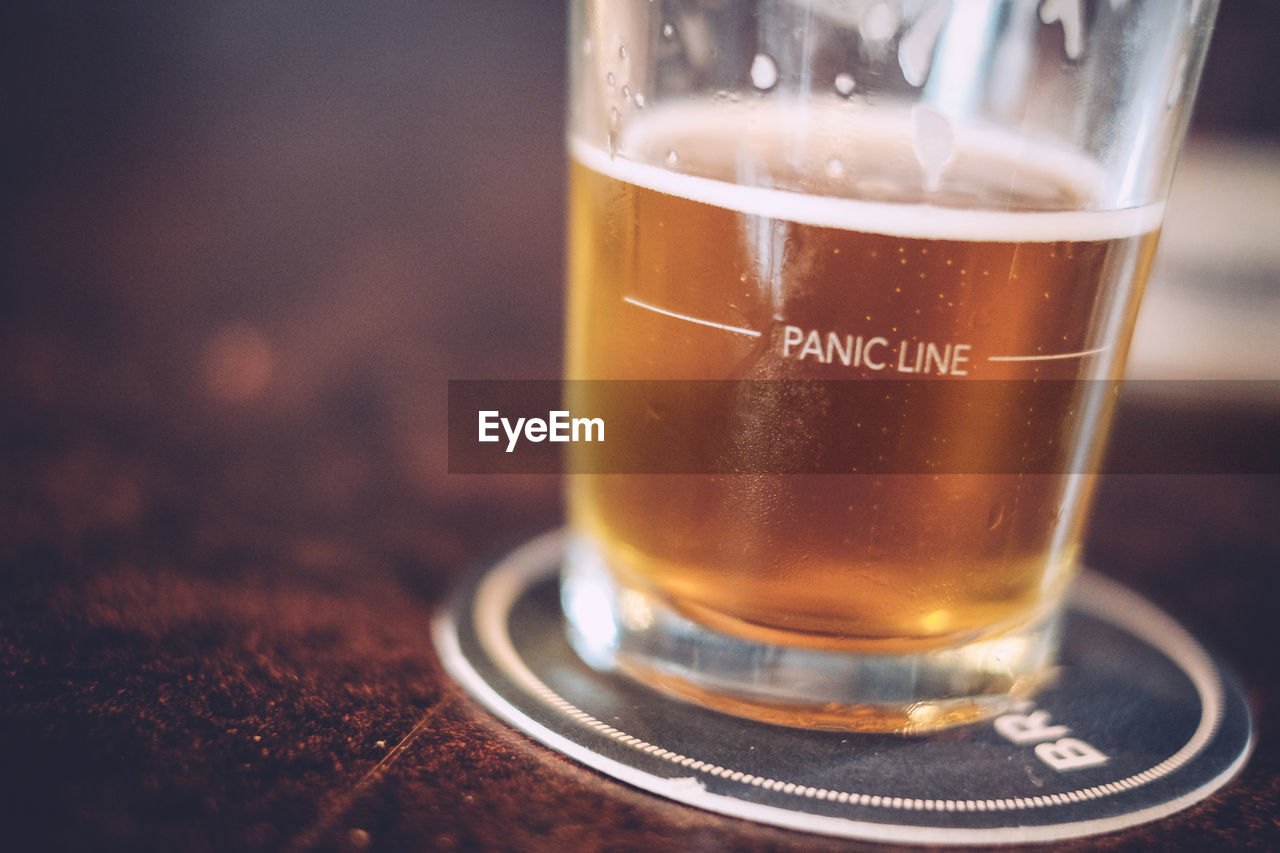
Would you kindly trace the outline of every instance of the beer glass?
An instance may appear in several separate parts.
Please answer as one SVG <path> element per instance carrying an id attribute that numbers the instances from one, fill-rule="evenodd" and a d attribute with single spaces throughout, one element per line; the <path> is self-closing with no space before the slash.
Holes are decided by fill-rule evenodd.
<path id="1" fill-rule="evenodd" d="M 877 470 L 614 472 L 579 464 L 567 479 L 569 538 L 560 589 L 570 638 L 581 658 L 707 707 L 780 724 L 864 731 L 926 732 L 999 714 L 1051 676 L 1065 592 L 1075 570 L 1091 481 L 1130 336 L 1216 10 L 1213 0 L 575 0 L 571 11 L 567 372 L 573 406 L 587 409 L 611 382 L 638 380 L 639 407 L 657 423 L 673 410 L 719 434 L 695 437 L 749 456 L 754 449 L 879 441 Z M 821 406 L 795 406 L 796 396 L 699 394 L 699 383 L 783 383 L 813 380 L 877 389 L 854 415 L 824 422 Z M 983 466 L 984 449 L 1027 447 L 1025 469 Z M 982 405 L 933 390 L 980 387 Z M 921 458 L 919 442 L 938 466 L 893 461 Z M 1003 412 L 996 427 L 977 410 Z"/>

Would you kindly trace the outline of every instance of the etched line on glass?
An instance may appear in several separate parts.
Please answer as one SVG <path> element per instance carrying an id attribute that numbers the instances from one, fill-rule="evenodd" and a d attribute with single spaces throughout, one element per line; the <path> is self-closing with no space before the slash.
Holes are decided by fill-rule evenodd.
<path id="1" fill-rule="evenodd" d="M 1020 362 L 1039 361 L 1062 360 L 1078 358 L 1099 354 L 1108 351 L 1111 347 L 1104 346 L 1087 350 L 1067 353 L 1017 356 L 988 356 L 987 360 L 993 362 Z"/>
<path id="2" fill-rule="evenodd" d="M 666 316 L 743 335 L 754 337 L 761 337 L 761 332 L 753 329 L 728 325 L 671 311 L 642 301 L 629 296 L 623 296 L 623 302 Z"/>

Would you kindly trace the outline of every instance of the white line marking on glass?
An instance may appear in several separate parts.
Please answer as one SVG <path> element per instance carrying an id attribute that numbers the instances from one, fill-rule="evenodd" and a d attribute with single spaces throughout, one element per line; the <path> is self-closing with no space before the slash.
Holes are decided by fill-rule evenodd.
<path id="1" fill-rule="evenodd" d="M 989 356 L 986 360 L 994 362 L 1018 362 L 1062 360 L 1085 357 L 1105 352 L 1111 348 L 1105 346 L 1087 350 L 1069 353 L 1038 355 L 1016 356 Z"/>
<path id="2" fill-rule="evenodd" d="M 629 304 L 655 312 L 666 316 L 739 334 L 755 337 L 761 337 L 761 332 L 752 329 L 727 325 L 678 313 L 649 304 L 626 295 L 622 300 Z"/>

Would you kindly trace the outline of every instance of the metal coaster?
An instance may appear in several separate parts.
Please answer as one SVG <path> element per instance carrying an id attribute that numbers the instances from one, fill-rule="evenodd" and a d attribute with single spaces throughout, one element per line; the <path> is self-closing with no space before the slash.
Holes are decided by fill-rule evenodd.
<path id="1" fill-rule="evenodd" d="M 1252 723 L 1243 693 L 1196 641 L 1172 619 L 1132 592 L 1095 574 L 1081 574 L 1065 625 L 1060 677 L 1023 708 L 985 723 L 918 738 L 791 729 L 740 719 L 671 699 L 621 675 L 594 671 L 579 661 L 564 637 L 557 582 L 563 539 L 554 532 L 536 539 L 469 581 L 433 626 L 437 647 L 448 672 L 496 715 L 548 747 L 625 783 L 688 805 L 763 823 L 837 836 L 883 841 L 990 844 L 1056 840 L 1112 831 L 1165 817 L 1206 797 L 1226 784 L 1243 766 L 1252 747 Z"/>

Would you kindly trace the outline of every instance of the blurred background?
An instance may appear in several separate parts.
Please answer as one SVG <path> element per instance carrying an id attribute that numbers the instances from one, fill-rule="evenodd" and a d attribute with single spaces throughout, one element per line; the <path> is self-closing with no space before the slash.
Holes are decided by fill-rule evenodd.
<path id="1" fill-rule="evenodd" d="M 264 527 L 343 529 L 396 519 L 433 530 L 406 547 L 442 564 L 463 561 L 458 518 L 474 518 L 475 500 L 495 508 L 541 504 L 544 526 L 556 518 L 557 484 L 445 477 L 443 404 L 447 378 L 556 377 L 560 363 L 564 10 L 559 2 L 266 3 L 6 3 L 0 21 L 5 46 L 0 353 L 7 465 L 33 469 L 0 487 L 36 487 L 18 503 L 67 519 L 71 537 L 149 522 L 148 538 L 191 524 L 189 501 L 224 499 L 237 520 Z M 105 447 L 132 440 L 148 445 L 127 461 L 107 457 Z M 58 470 L 33 470 L 55 454 Z"/>
<path id="2" fill-rule="evenodd" d="M 172 841 L 193 823 L 212 846 L 271 847 L 317 823 L 314 794 L 356 779 L 442 695 L 424 619 L 456 574 L 560 520 L 559 485 L 551 478 L 447 476 L 444 403 L 447 379 L 557 377 L 560 371 L 565 8 L 537 0 L 337 2 L 49 2 L 5 3 L 0 11 L 0 146 L 0 647 L 6 764 L 5 807 L 25 819 L 48 818 L 44 840 L 76 838 L 89 825 L 103 838 L 135 839 L 139 821 L 168 826 Z M 1280 5 L 1270 0 L 1225 0 L 1134 357 L 1134 375 L 1159 378 L 1280 378 Z M 1133 521 L 1144 509 L 1200 518 L 1202 504 L 1160 486 L 1102 496 L 1101 536 L 1098 561 L 1157 577 L 1170 553 L 1156 527 Z M 1278 543 L 1244 538 L 1240 519 L 1276 505 L 1274 485 L 1246 485 L 1213 517 L 1230 565 L 1261 565 Z M 306 727 L 316 741 L 264 766 L 266 745 L 244 745 L 249 719 L 260 737 Z M 430 826 L 468 827 L 477 810 L 436 791 Z M 208 701 L 164 691 L 193 678 Z"/>

